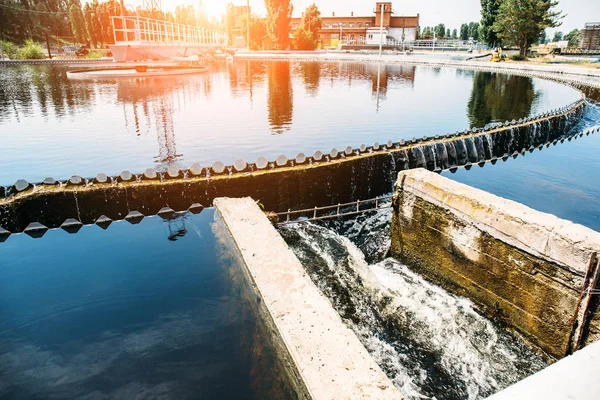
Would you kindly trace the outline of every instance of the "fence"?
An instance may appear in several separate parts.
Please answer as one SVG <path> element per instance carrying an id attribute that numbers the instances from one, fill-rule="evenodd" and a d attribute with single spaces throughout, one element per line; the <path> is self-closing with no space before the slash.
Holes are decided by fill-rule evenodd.
<path id="1" fill-rule="evenodd" d="M 142 43 L 148 43 L 155 44 L 159 43 L 178 44 L 201 44 L 215 46 L 226 46 L 228 41 L 227 34 L 221 31 L 211 30 L 189 25 L 184 25 L 166 21 L 136 16 L 112 16 L 112 24 L 115 44 Z"/>

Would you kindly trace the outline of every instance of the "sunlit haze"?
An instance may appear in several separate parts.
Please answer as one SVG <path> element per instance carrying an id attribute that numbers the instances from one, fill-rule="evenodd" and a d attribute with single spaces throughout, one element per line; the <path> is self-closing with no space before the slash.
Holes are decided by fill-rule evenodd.
<path id="1" fill-rule="evenodd" d="M 422 27 L 443 23 L 450 29 L 459 28 L 463 22 L 480 21 L 480 0 L 462 0 L 450 1 L 432 0 L 408 1 L 392 0 L 395 13 L 401 15 L 409 15 L 420 14 Z M 549 33 L 557 30 L 567 32 L 573 29 L 581 29 L 586 22 L 600 21 L 600 9 L 596 0 L 562 0 L 557 7 L 566 14 L 562 26 L 556 29 L 549 29 Z M 294 0 L 294 15 L 299 16 L 306 7 L 314 2 L 320 9 L 323 15 L 330 15 L 334 12 L 338 15 L 348 15 L 353 12 L 357 15 L 371 15 L 375 4 L 377 0 Z M 204 6 L 208 14 L 217 17 L 225 13 L 226 5 L 231 2 L 236 5 L 245 5 L 247 0 L 203 0 Z M 178 4 L 190 4 L 197 6 L 199 1 L 189 0 L 163 0 L 163 7 L 167 10 L 173 10 Z M 253 13 L 265 15 L 264 0 L 249 0 Z M 143 0 L 126 0 L 127 4 L 135 6 L 141 4 Z"/>

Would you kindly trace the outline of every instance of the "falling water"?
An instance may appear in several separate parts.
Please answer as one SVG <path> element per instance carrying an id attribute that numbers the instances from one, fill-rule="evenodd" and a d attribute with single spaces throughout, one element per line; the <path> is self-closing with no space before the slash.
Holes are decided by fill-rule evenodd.
<path id="1" fill-rule="evenodd" d="M 307 223 L 291 225 L 281 229 L 282 235 L 298 257 L 317 286 L 330 300 L 332 304 L 377 362 L 408 399 L 477 399 L 486 397 L 546 366 L 544 359 L 502 328 L 480 315 L 473 303 L 466 299 L 452 295 L 441 288 L 430 283 L 394 259 L 386 258 L 390 243 L 389 235 L 391 210 L 376 211 L 348 221 L 330 221 L 325 227 Z"/>

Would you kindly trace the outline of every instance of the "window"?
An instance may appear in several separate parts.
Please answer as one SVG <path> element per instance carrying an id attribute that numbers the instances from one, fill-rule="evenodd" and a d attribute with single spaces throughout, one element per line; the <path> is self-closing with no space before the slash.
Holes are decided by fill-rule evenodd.
<path id="1" fill-rule="evenodd" d="M 373 40 L 373 34 L 369 34 L 368 37 L 369 40 Z"/>
<path id="2" fill-rule="evenodd" d="M 357 24 L 358 28 L 361 28 L 362 27 L 362 23 L 360 22 Z"/>

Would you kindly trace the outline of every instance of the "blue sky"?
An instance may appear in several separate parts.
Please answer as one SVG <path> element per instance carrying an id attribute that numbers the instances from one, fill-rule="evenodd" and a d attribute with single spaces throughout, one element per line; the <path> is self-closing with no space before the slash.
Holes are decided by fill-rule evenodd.
<path id="1" fill-rule="evenodd" d="M 392 0 L 394 10 L 397 15 L 413 15 L 419 13 L 421 17 L 421 26 L 429 26 L 444 23 L 449 29 L 459 28 L 461 23 L 480 20 L 480 0 L 428 0 L 410 1 Z M 562 0 L 557 8 L 568 14 L 563 20 L 563 25 L 556 29 L 566 33 L 574 28 L 581 29 L 585 22 L 591 22 L 600 21 L 600 6 L 597 0 Z M 323 15 L 330 15 L 335 11 L 337 15 L 350 15 L 351 10 L 357 15 L 371 15 L 377 0 L 292 0 L 295 8 L 294 14 L 299 16 L 305 7 L 315 2 L 320 9 Z M 225 7 L 230 1 L 237 5 L 245 5 L 247 0 L 203 0 L 207 11 L 213 15 L 224 13 Z M 163 8 L 168 9 L 174 9 L 177 4 L 198 4 L 198 0 L 163 0 Z M 264 0 L 249 0 L 254 13 L 265 14 Z M 126 4 L 136 5 L 141 4 L 142 0 L 125 0 Z"/>

